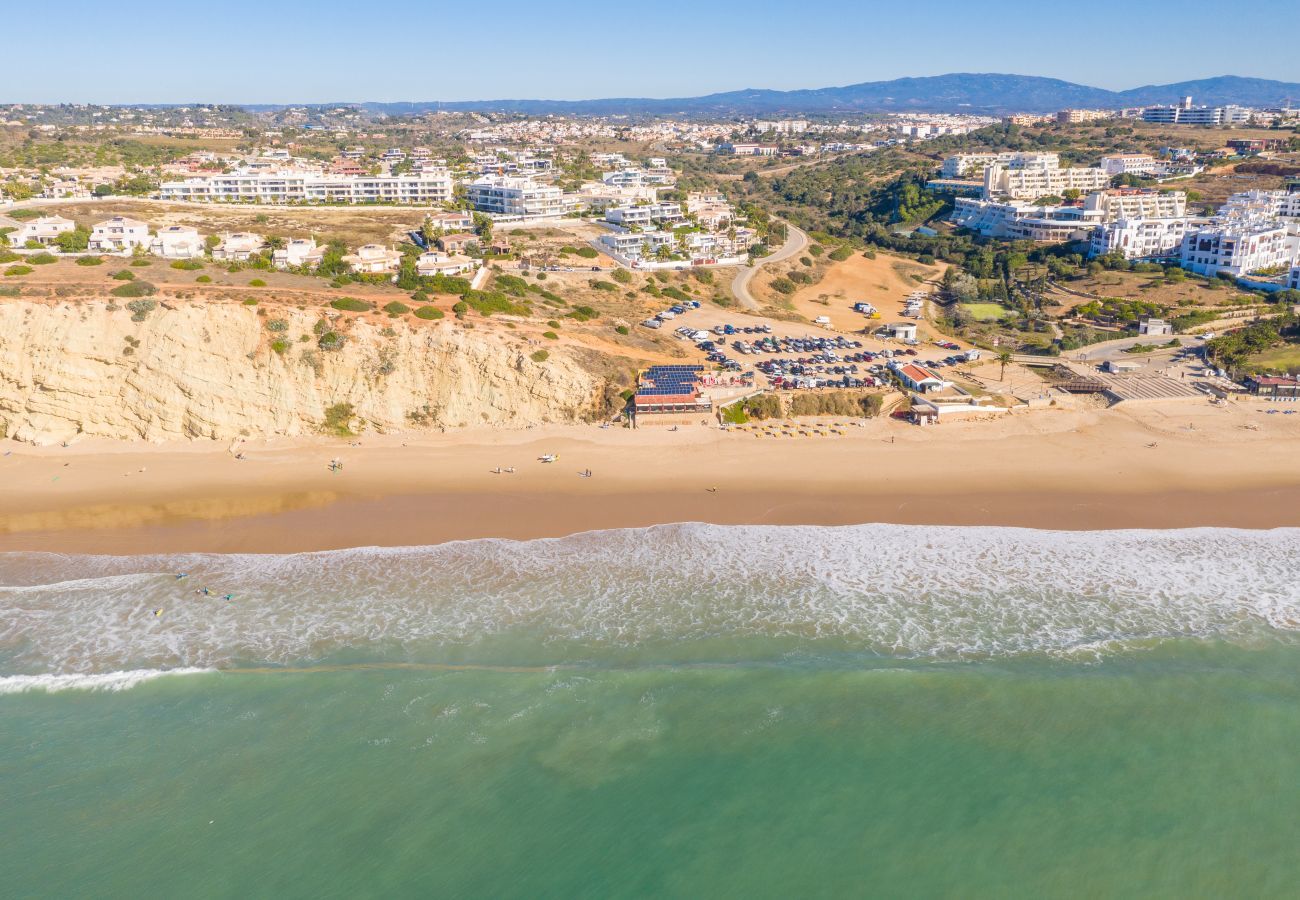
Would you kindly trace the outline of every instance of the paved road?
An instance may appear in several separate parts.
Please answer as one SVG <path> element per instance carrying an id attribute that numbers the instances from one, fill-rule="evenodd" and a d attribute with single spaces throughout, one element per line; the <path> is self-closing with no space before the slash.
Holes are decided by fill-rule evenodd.
<path id="1" fill-rule="evenodd" d="M 787 223 L 787 240 L 783 246 L 769 255 L 758 260 L 753 266 L 741 266 L 731 284 L 731 292 L 744 308 L 753 310 L 761 308 L 759 304 L 749 291 L 749 283 L 761 266 L 793 257 L 803 251 L 808 245 L 809 241 L 807 235 L 799 229 Z"/>

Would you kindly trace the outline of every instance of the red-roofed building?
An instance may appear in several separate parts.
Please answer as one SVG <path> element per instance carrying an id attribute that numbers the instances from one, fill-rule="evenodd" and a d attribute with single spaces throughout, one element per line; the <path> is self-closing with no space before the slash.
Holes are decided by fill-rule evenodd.
<path id="1" fill-rule="evenodd" d="M 1244 384 L 1250 393 L 1261 396 L 1295 398 L 1300 397 L 1300 379 L 1295 376 L 1268 376 L 1252 375 L 1244 379 Z"/>
<path id="2" fill-rule="evenodd" d="M 889 367 L 899 378 L 905 386 L 920 393 L 941 390 L 948 387 L 952 384 L 944 380 L 933 372 L 915 363 L 904 363 L 890 362 Z"/>

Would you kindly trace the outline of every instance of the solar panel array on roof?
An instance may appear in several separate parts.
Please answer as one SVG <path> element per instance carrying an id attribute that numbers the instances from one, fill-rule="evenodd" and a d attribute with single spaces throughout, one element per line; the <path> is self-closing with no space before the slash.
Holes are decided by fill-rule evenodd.
<path id="1" fill-rule="evenodd" d="M 704 367 L 699 365 L 664 365 L 651 367 L 643 375 L 637 390 L 638 396 L 693 396 L 696 392 L 696 387 Z"/>

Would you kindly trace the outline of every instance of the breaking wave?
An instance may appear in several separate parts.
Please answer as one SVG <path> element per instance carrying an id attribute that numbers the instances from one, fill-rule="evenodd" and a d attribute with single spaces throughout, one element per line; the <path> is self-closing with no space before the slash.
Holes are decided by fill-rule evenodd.
<path id="1" fill-rule="evenodd" d="M 682 524 L 529 541 L 479 540 L 416 548 L 370 548 L 288 555 L 199 555 L 108 557 L 21 553 L 0 555 L 0 672 L 65 677 L 150 670 L 298 664 L 342 657 L 354 660 L 506 658 L 514 662 L 561 662 L 636 648 L 639 660 L 678 659 L 698 647 L 698 658 L 736 659 L 844 651 L 894 658 L 956 659 L 1038 653 L 1073 655 L 1169 638 L 1202 637 L 1247 641 L 1300 629 L 1300 529 L 1060 532 L 1007 528 L 899 526 L 725 526 Z"/>
<path id="2" fill-rule="evenodd" d="M 14 675 L 0 677 L 0 696 L 38 691 L 50 693 L 72 690 L 107 691 L 112 692 L 122 691 L 161 677 L 213 673 L 214 669 L 190 668 L 163 670 L 141 670 L 110 672 L 95 674 L 64 674 Z"/>

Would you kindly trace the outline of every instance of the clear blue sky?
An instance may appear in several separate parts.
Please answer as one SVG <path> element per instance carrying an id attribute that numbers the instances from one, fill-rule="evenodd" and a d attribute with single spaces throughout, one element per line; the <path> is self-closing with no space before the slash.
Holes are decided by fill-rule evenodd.
<path id="1" fill-rule="evenodd" d="M 1002 72 L 1049 76 L 1112 89 L 1230 74 L 1300 81 L 1295 42 L 1296 0 L 1259 0 L 1239 10 L 1221 0 L 1158 5 L 1129 0 L 1076 3 L 991 0 L 755 2 L 664 0 L 626 4 L 564 0 L 366 3 L 355 0 L 227 0 L 217 3 L 134 0 L 126 4 L 62 0 L 53 18 L 17 7 L 4 14 L 18 40 L 5 41 L 6 75 L 0 77 L 0 102 L 293 102 L 689 96 L 748 87 L 791 89 L 955 72 Z"/>

